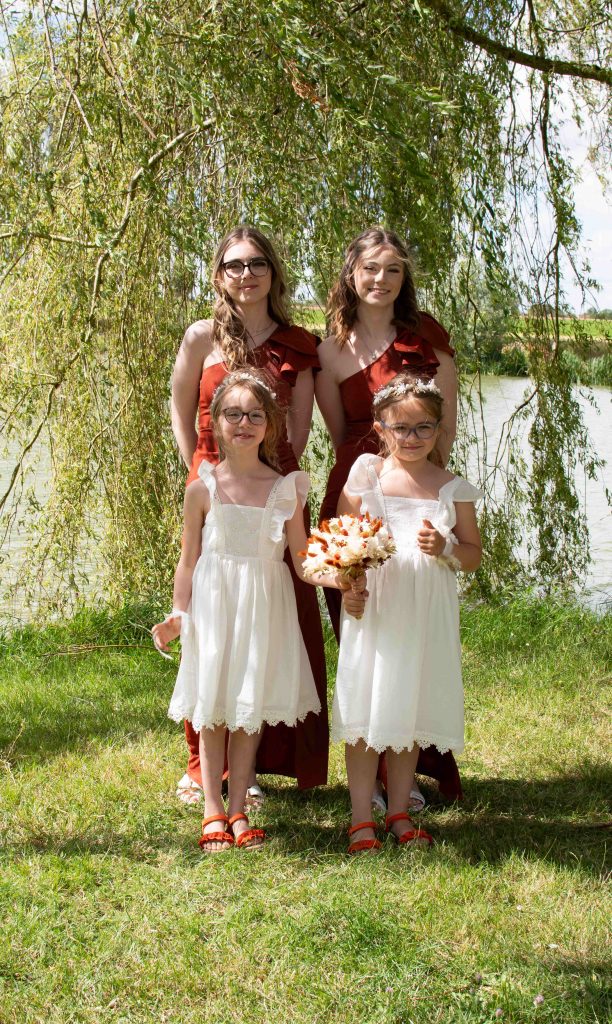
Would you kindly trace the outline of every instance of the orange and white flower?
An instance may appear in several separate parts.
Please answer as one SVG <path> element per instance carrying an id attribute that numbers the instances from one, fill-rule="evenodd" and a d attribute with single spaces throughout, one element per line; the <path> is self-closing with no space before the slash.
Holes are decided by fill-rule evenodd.
<path id="1" fill-rule="evenodd" d="M 306 551 L 302 552 L 304 573 L 308 577 L 335 571 L 349 577 L 355 578 L 364 573 L 366 569 L 380 567 L 397 549 L 382 519 L 372 517 L 366 513 L 358 516 L 349 514 L 323 521 L 319 528 L 313 530 Z"/>

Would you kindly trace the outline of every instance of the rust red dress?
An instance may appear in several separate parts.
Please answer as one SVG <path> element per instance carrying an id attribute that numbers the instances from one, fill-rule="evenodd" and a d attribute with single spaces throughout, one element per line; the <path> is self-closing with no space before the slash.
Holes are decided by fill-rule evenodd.
<path id="1" fill-rule="evenodd" d="M 385 352 L 365 368 L 359 370 L 341 382 L 340 391 L 346 424 L 345 437 L 336 454 L 336 460 L 329 477 L 326 493 L 321 508 L 321 519 L 335 516 L 339 498 L 353 463 L 362 454 L 379 452 L 378 438 L 373 428 L 371 404 L 373 393 L 402 371 L 407 370 L 428 378 L 434 377 L 440 364 L 435 350 L 453 356 L 448 332 L 428 313 L 421 313 L 417 329 L 401 331 Z M 417 771 L 437 779 L 441 793 L 449 799 L 462 798 L 461 782 L 452 751 L 441 755 L 434 746 L 420 751 Z M 339 591 L 328 589 L 325 593 L 332 624 L 337 637 L 339 633 L 341 598 Z M 382 762 L 380 776 L 385 780 L 385 766 Z"/>
<path id="2" fill-rule="evenodd" d="M 285 558 L 290 570 L 294 584 L 299 623 L 307 650 L 322 711 L 317 715 L 311 713 L 293 729 L 283 724 L 264 728 L 257 755 L 256 772 L 278 774 L 296 778 L 300 789 L 326 784 L 329 745 L 326 668 L 322 629 L 315 587 L 298 579 L 287 551 Z M 300 371 L 319 368 L 315 336 L 299 327 L 277 327 L 265 342 L 250 354 L 253 365 L 265 370 L 272 378 L 278 398 L 283 404 L 290 405 L 291 392 Z M 204 368 L 201 379 L 199 397 L 198 440 L 187 483 L 197 478 L 197 468 L 204 459 L 215 465 L 219 462 L 219 452 L 210 421 L 210 405 L 214 391 L 229 372 L 223 361 Z M 191 779 L 201 785 L 198 735 L 186 719 L 185 732 L 189 750 L 188 773 Z M 278 460 L 283 475 L 300 468 L 286 435 L 278 447 Z M 304 523 L 309 534 L 308 511 L 306 506 Z"/>

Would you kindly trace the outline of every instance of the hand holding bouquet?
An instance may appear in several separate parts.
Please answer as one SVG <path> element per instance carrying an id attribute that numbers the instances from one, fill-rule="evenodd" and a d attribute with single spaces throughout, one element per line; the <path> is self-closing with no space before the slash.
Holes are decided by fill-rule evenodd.
<path id="1" fill-rule="evenodd" d="M 366 569 L 379 567 L 395 552 L 396 547 L 382 519 L 372 518 L 366 513 L 360 516 L 349 514 L 323 521 L 319 529 L 314 529 L 309 539 L 303 564 L 304 573 L 306 577 L 333 572 L 350 580 L 354 580 L 364 575 Z"/>

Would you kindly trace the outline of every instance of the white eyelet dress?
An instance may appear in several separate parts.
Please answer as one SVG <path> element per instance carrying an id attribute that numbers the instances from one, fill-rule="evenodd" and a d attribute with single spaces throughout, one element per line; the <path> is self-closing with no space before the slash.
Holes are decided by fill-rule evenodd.
<path id="1" fill-rule="evenodd" d="M 292 516 L 299 502 L 303 508 L 309 488 L 309 478 L 304 472 L 293 472 L 275 482 L 264 508 L 220 503 L 213 466 L 204 460 L 197 471 L 210 492 L 211 506 L 202 531 L 202 553 L 193 572 L 191 621 L 182 633 L 182 658 L 168 714 L 174 721 L 189 720 L 196 731 L 225 724 L 230 731 L 240 729 L 253 734 L 264 724 L 293 726 L 310 712 L 318 713 L 321 707 L 298 622 L 294 590 L 288 566 L 282 561 L 286 545 L 285 524 Z"/>
<path id="2" fill-rule="evenodd" d="M 455 572 L 437 559 L 421 552 L 415 539 L 424 519 L 429 520 L 448 539 L 456 522 L 455 501 L 475 501 L 482 492 L 457 476 L 442 487 L 436 500 L 384 496 L 376 469 L 382 460 L 372 453 L 360 456 L 352 467 L 346 486 L 348 492 L 362 497 L 361 511 L 385 519 L 398 550 L 381 568 L 367 572 L 369 595 L 362 620 L 357 620 L 343 613 L 331 737 L 353 744 L 360 739 L 380 753 L 389 747 L 398 753 L 417 744 L 421 747 L 435 745 L 440 752 L 463 750 L 464 717 L 459 628 L 459 612 Z"/>

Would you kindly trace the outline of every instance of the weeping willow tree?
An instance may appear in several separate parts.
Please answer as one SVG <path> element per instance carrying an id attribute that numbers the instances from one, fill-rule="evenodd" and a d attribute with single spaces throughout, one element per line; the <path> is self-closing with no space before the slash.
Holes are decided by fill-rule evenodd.
<path id="1" fill-rule="evenodd" d="M 247 6 L 219 0 L 3 2 L 0 32 L 2 127 L 0 155 L 0 331 L 3 367 L 0 404 L 8 465 L 0 496 L 5 536 L 28 529 L 28 555 L 14 583 L 47 606 L 64 608 L 81 592 L 84 552 L 93 552 L 110 596 L 165 590 L 175 557 L 184 476 L 169 429 L 168 400 L 172 364 L 183 328 L 209 309 L 208 267 L 217 239 L 239 220 L 254 223 L 277 238 L 295 284 L 324 296 L 340 265 L 347 240 L 371 223 L 384 223 L 409 236 L 418 258 L 421 301 L 450 327 L 458 352 L 478 356 L 494 318 L 512 336 L 518 308 L 535 310 L 520 329 L 530 371 L 530 389 L 511 420 L 495 462 L 503 488 L 488 474 L 483 526 L 489 555 L 480 583 L 488 592 L 520 577 L 548 585 L 571 583 L 582 575 L 589 554 L 584 519 L 573 482 L 576 465 L 598 472 L 559 345 L 564 260 L 588 287 L 588 267 L 580 265 L 580 233 L 571 198 L 575 172 L 559 142 L 559 122 L 569 114 L 594 133 L 594 157 L 604 169 L 609 148 L 609 73 L 606 69 L 605 2 L 492 0 L 491 4 L 385 0 L 252 0 Z M 479 412 L 478 373 L 466 396 L 459 466 Z M 512 424 L 529 415 L 534 462 L 526 468 L 517 450 Z M 50 460 L 44 496 L 32 484 L 32 463 L 41 450 Z M 528 557 L 519 559 L 520 538 L 528 528 L 533 539 Z"/>

